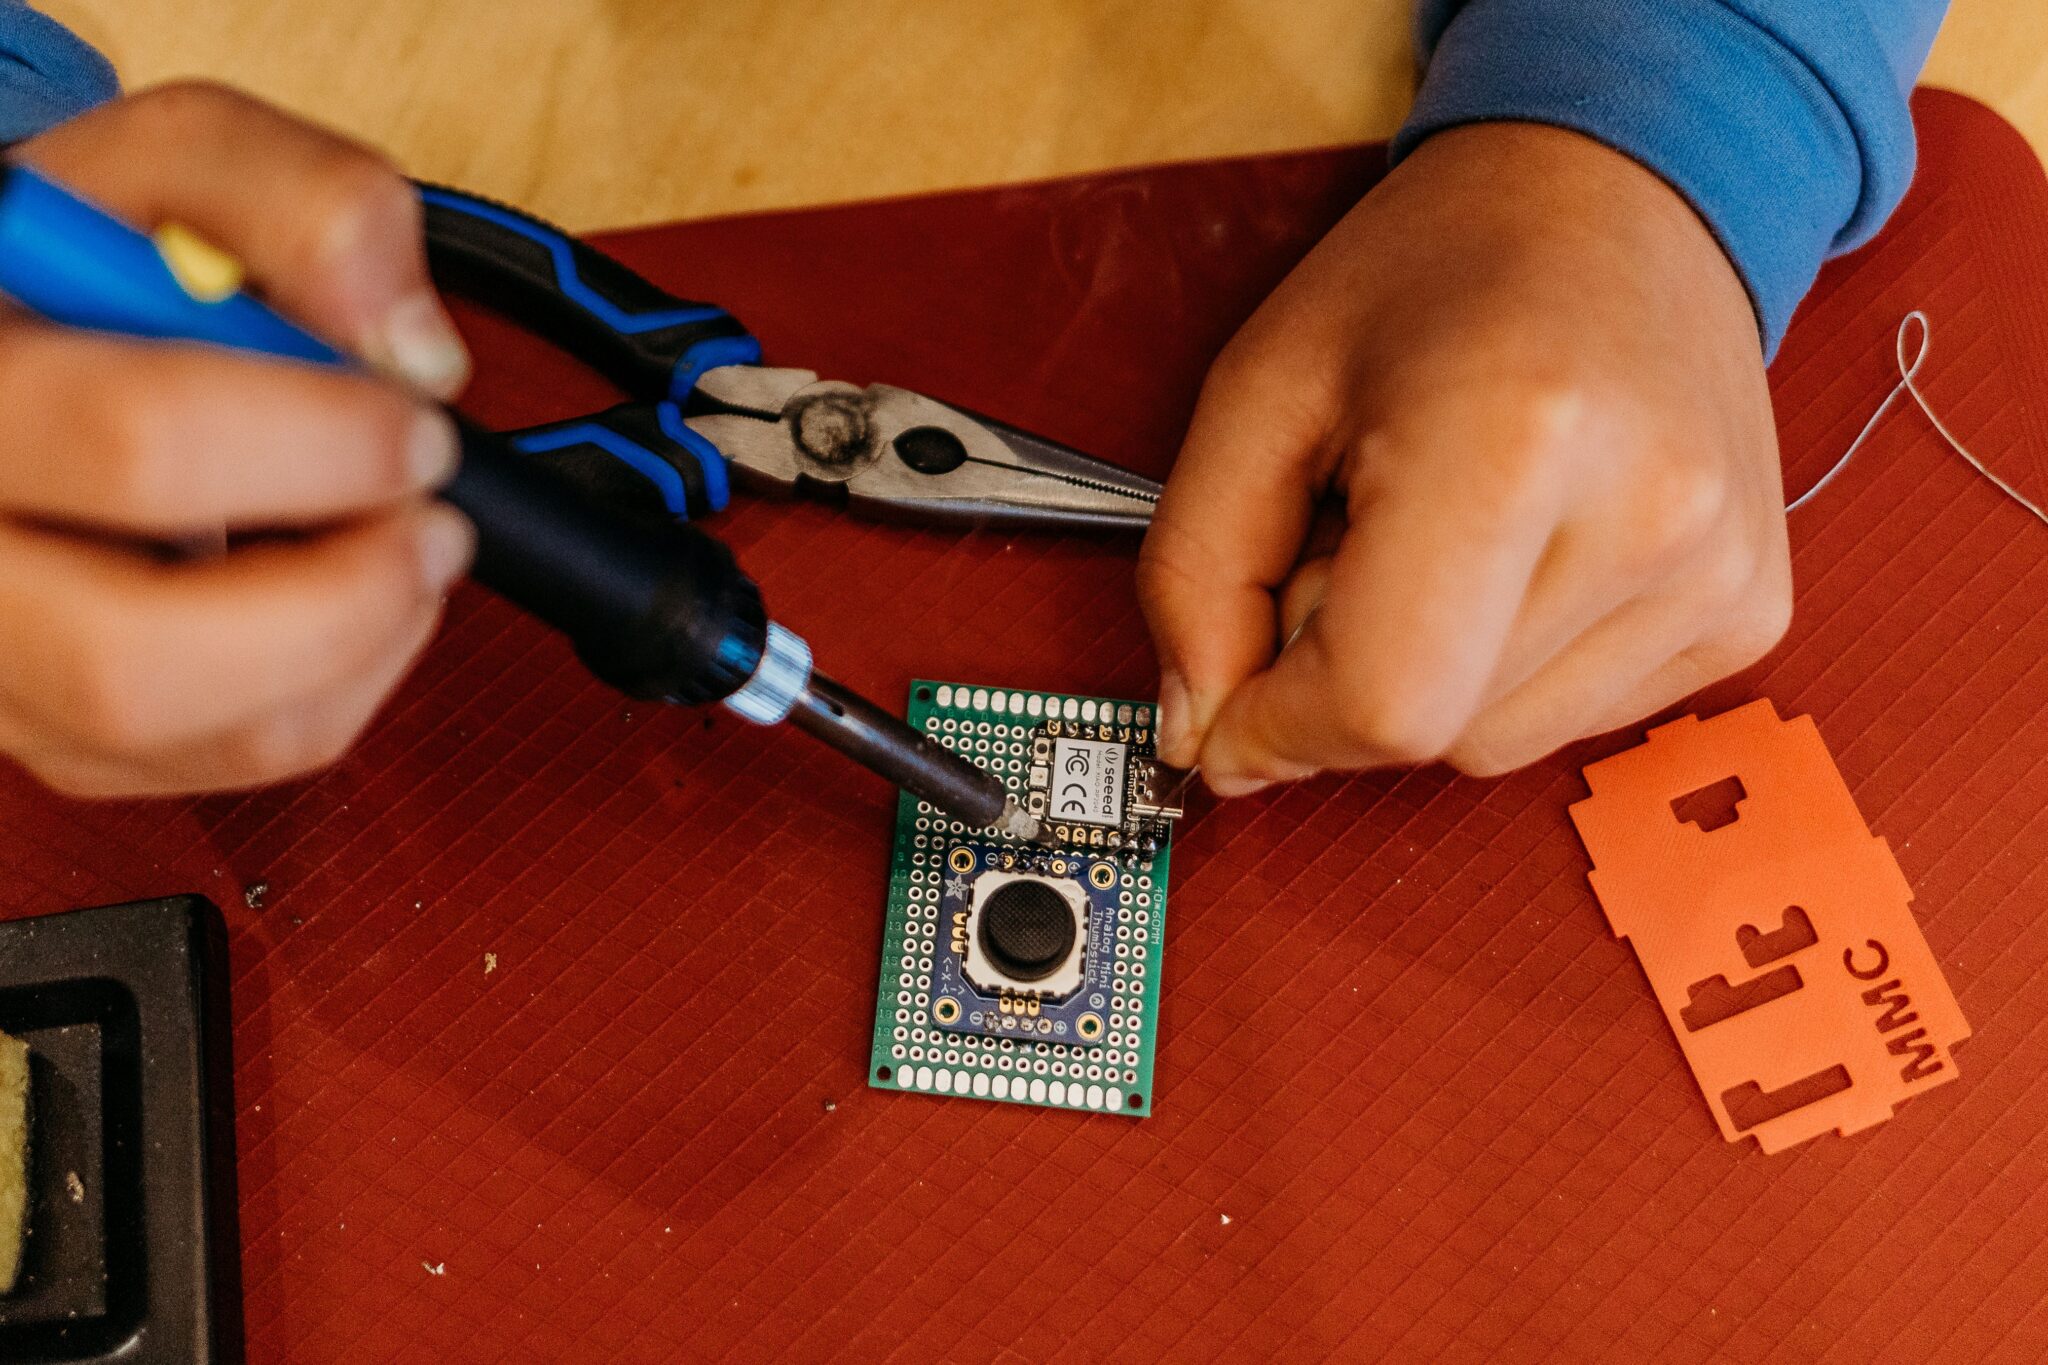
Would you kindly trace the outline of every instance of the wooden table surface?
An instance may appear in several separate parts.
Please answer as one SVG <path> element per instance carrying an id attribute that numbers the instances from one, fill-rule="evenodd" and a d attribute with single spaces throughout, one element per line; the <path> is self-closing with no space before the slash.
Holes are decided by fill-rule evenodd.
<path id="1" fill-rule="evenodd" d="M 1135 164 L 1382 138 L 1396 127 L 1414 92 L 1406 0 L 518 0 L 38 0 L 113 57 L 131 88 L 176 76 L 203 75 L 234 83 L 384 147 L 412 172 L 517 202 L 577 230 L 1020 180 Z M 1957 0 L 1925 79 L 1985 100 L 2048 151 L 2048 7 L 2031 0 Z"/>

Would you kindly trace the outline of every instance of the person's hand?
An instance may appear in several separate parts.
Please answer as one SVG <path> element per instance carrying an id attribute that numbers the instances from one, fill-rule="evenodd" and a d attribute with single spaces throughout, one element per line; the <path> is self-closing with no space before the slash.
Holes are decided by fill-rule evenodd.
<path id="1" fill-rule="evenodd" d="M 1775 434 L 1755 317 L 1742 283 L 1711 233 L 1678 194 L 1638 164 L 1575 133 L 1532 125 L 1486 124 L 1441 133 L 1423 144 L 1337 226 L 1249 321 L 1215 364 L 1140 558 L 1139 587 L 1162 661 L 1160 753 L 1230 796 L 1316 772 L 1447 761 L 1468 774 L 1494 775 L 1647 715 L 1763 656 L 1790 621 L 1790 573 Z"/>
<path id="2" fill-rule="evenodd" d="M 457 448 L 447 418 L 403 384 L 185 344 L 136 341 L 63 330 L 9 311 L 0 316 L 0 750 L 70 794 L 133 795 L 250 787 L 331 763 L 358 733 L 433 631 L 445 593 L 469 561 L 473 533 L 462 516 L 425 496 L 452 472 Z M 284 313 L 426 394 L 449 396 L 466 377 L 467 358 L 426 276 L 417 196 L 388 164 L 358 146 L 228 90 L 190 84 L 153 90 L 100 108 L 17 147 L 11 154 L 143 229 L 177 221 L 242 260 L 254 286 Z M 163 545 L 222 540 L 224 532 L 263 532 L 218 555 L 179 559 Z"/>

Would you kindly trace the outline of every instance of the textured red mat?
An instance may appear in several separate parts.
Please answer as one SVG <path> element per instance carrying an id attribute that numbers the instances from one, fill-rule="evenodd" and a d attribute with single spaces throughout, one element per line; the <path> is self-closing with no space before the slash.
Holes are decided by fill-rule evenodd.
<path id="1" fill-rule="evenodd" d="M 1582 763 L 1634 741 L 1617 736 L 1501 783 L 1381 775 L 1197 812 L 1177 849 L 1155 1116 L 1140 1122 L 875 1092 L 864 1086 L 893 798 L 802 739 L 621 701 L 585 679 L 562 646 L 473 589 L 458 594 L 445 636 L 355 757 L 317 782 L 251 796 L 144 805 L 77 806 L 0 779 L 0 909 L 11 915 L 193 889 L 215 896 L 232 925 L 247 1327 L 256 1361 L 1121 1358 L 2044 1359 L 2048 1348 L 2048 531 L 2000 498 L 1905 411 L 1794 526 L 1801 598 L 1792 637 L 1767 664 L 1699 700 L 1711 712 L 1760 694 L 1816 719 L 1872 827 L 1891 841 L 1974 1035 L 1957 1053 L 1963 1076 L 1854 1140 L 1826 1137 L 1774 1158 L 1721 1141 L 1627 946 L 1607 933 L 1566 815 Z M 1122 174 L 1067 183 L 634 232 L 611 243 L 650 276 L 733 306 L 782 361 L 913 385 L 1155 472 L 1166 467 L 1207 355 L 1373 174 L 1377 152 L 1358 150 Z M 1915 305 L 1936 322 L 1927 389 L 1994 464 L 2048 496 L 2048 183 L 2018 135 L 1976 104 L 1923 96 L 1923 172 L 1884 239 L 1831 269 L 1776 368 L 1792 487 L 1816 478 L 1891 384 L 1893 327 Z M 1122 549 L 1078 540 L 920 534 L 749 499 L 719 522 L 778 609 L 845 679 L 895 701 L 913 674 L 1130 695 L 1153 681 Z M 477 414 L 507 424 L 580 411 L 604 396 L 595 381 L 480 318 Z"/>

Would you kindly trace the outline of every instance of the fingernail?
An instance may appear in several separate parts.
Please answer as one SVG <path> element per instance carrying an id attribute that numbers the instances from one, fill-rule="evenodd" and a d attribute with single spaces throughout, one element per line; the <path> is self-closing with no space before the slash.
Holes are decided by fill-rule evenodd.
<path id="1" fill-rule="evenodd" d="M 382 333 L 382 358 L 388 368 L 416 387 L 441 399 L 451 397 L 461 389 L 470 372 L 470 356 L 435 295 L 417 294 L 399 301 L 386 315 Z"/>
<path id="2" fill-rule="evenodd" d="M 1227 799 L 1248 796 L 1276 785 L 1273 780 L 1244 777 L 1211 776 L 1205 773 L 1204 782 L 1216 796 Z"/>
<path id="3" fill-rule="evenodd" d="M 474 531 L 467 519 L 451 508 L 435 505 L 428 508 L 418 528 L 416 546 L 422 578 L 436 592 L 446 589 L 467 569 L 474 549 Z"/>
<path id="4" fill-rule="evenodd" d="M 1185 682 L 1178 673 L 1164 670 L 1160 681 L 1156 711 L 1157 750 L 1161 757 L 1180 766 L 1190 742 L 1189 699 Z"/>
<path id="5" fill-rule="evenodd" d="M 423 489 L 440 487 L 453 475 L 459 456 L 459 444 L 454 424 L 444 411 L 424 406 L 415 413 L 407 438 L 407 472 L 413 487 Z"/>

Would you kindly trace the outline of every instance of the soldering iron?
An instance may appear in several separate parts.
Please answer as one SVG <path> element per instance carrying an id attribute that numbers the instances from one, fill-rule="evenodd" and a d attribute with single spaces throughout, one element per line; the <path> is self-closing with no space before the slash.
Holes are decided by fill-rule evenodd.
<path id="1" fill-rule="evenodd" d="M 615 516 L 496 434 L 456 416 L 462 459 L 441 495 L 473 521 L 478 536 L 474 578 L 567 636 L 593 674 L 631 696 L 696 704 L 719 703 L 757 725 L 790 722 L 961 821 L 1031 841 L 1041 828 L 996 778 L 815 669 L 805 640 L 767 617 L 759 591 L 723 544 L 692 525 Z M 58 324 L 132 336 L 196 341 L 321 365 L 350 366 L 355 362 L 237 288 L 214 294 L 189 287 L 175 252 L 26 167 L 0 169 L 0 293 Z"/>

